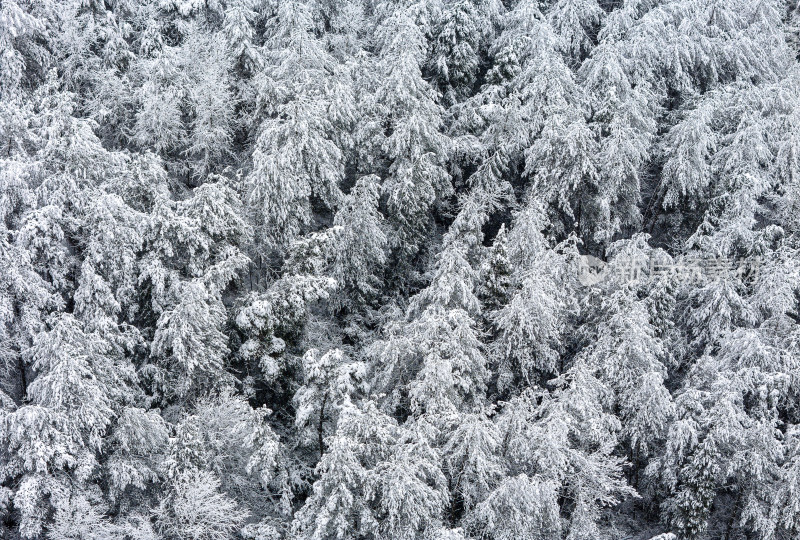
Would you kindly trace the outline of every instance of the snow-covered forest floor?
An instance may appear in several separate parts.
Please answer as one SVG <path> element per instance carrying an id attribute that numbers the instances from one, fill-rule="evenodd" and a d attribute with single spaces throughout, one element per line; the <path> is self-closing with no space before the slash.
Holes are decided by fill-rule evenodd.
<path id="1" fill-rule="evenodd" d="M 0 0 L 0 539 L 19 540 L 787 540 L 800 538 L 800 18 L 796 0 Z"/>

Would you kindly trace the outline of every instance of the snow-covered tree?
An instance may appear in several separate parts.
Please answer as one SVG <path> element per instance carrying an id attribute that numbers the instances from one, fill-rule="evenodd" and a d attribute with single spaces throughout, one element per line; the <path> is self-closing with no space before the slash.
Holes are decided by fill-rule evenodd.
<path id="1" fill-rule="evenodd" d="M 421 74 L 427 53 L 425 6 L 420 3 L 390 5 L 390 1 L 384 8 L 389 13 L 376 30 L 376 38 L 379 46 L 376 73 L 378 80 L 373 96 L 376 119 L 383 127 L 382 149 L 390 163 L 383 187 L 388 215 L 396 229 L 394 245 L 407 256 L 413 256 L 418 252 L 430 222 L 432 206 L 451 194 L 451 179 L 444 166 L 449 150 L 449 139 L 441 132 L 443 110 L 437 103 L 435 91 Z"/>
<path id="2" fill-rule="evenodd" d="M 516 216 L 514 228 L 509 232 L 509 260 L 514 264 L 508 302 L 489 315 L 499 335 L 492 346 L 499 356 L 498 385 L 503 389 L 519 378 L 525 381 L 535 380 L 541 374 L 551 374 L 556 372 L 562 346 L 562 335 L 565 331 L 569 314 L 574 308 L 565 293 L 565 287 L 572 286 L 564 275 L 568 264 L 566 256 L 551 248 L 542 233 L 545 225 L 542 209 L 536 204 L 527 207 Z"/>
<path id="3" fill-rule="evenodd" d="M 329 438 L 325 453 L 317 465 L 316 471 L 319 477 L 314 483 L 312 492 L 305 504 L 295 515 L 291 530 L 298 538 L 309 539 L 328 538 L 345 539 L 378 532 L 378 522 L 367 491 L 368 483 L 377 464 L 388 458 L 398 435 L 396 422 L 378 410 L 374 403 L 366 402 L 362 408 L 347 400 L 341 410 L 335 434 Z"/>
<path id="4" fill-rule="evenodd" d="M 453 496 L 458 498 L 458 503 L 463 505 L 464 509 L 469 512 L 480 502 L 485 500 L 494 485 L 504 475 L 499 456 L 500 436 L 495 425 L 482 414 L 470 414 L 460 421 L 448 437 L 443 449 L 446 472 L 450 480 L 450 490 Z"/>
<path id="5" fill-rule="evenodd" d="M 307 540 L 590 540 L 609 538 L 785 540 L 800 535 L 800 72 L 800 8 L 778 0 L 0 0 L 0 537 L 12 540 L 273 540 L 286 537 Z"/>
<path id="6" fill-rule="evenodd" d="M 387 237 L 383 227 L 384 220 L 379 211 L 380 188 L 377 177 L 361 177 L 346 198 L 334 219 L 334 227 L 338 227 L 336 252 L 331 274 L 338 283 L 337 304 L 347 309 L 355 309 L 374 300 L 381 284 L 380 274 L 386 261 Z"/>
<path id="7" fill-rule="evenodd" d="M 374 503 L 379 534 L 394 538 L 411 540 L 434 530 L 441 521 L 449 498 L 445 478 L 439 466 L 440 454 L 427 443 L 413 425 L 400 431 L 398 438 L 387 459 L 377 464 L 367 485 L 367 497 Z"/>
<path id="8" fill-rule="evenodd" d="M 605 13 L 596 0 L 558 0 L 547 8 L 547 18 L 554 30 L 563 40 L 566 53 L 575 61 L 579 61 L 592 49 L 594 37 Z"/>
<path id="9" fill-rule="evenodd" d="M 341 197 L 340 185 L 344 174 L 344 156 L 336 141 L 337 126 L 332 118 L 351 115 L 353 105 L 346 100 L 346 88 L 335 87 L 332 75 L 336 62 L 313 32 L 314 27 L 309 7 L 301 1 L 280 2 L 274 16 L 269 20 L 264 72 L 256 79 L 260 107 L 268 116 L 261 125 L 253 154 L 253 168 L 248 178 L 248 204 L 257 227 L 257 239 L 265 248 L 283 248 L 312 224 L 311 197 L 332 209 L 339 205 Z M 345 96 L 336 97 L 334 92 L 345 90 Z"/>
<path id="10" fill-rule="evenodd" d="M 221 302 L 206 286 L 202 281 L 196 280 L 184 283 L 178 292 L 180 300 L 173 308 L 165 310 L 158 319 L 152 343 L 151 353 L 164 370 L 155 381 L 161 391 L 183 397 L 192 393 L 210 390 L 227 379 L 224 367 L 225 358 L 229 351 L 226 337 L 222 332 L 222 326 L 225 322 L 226 312 Z"/>
<path id="11" fill-rule="evenodd" d="M 49 509 L 54 508 L 57 520 L 60 509 L 68 509 L 73 502 L 88 507 L 88 501 L 98 500 L 98 488 L 89 482 L 99 467 L 99 457 L 105 446 L 104 435 L 113 423 L 119 408 L 132 401 L 136 376 L 132 365 L 124 359 L 116 358 L 107 342 L 97 335 L 85 332 L 80 323 L 71 315 L 63 314 L 52 321 L 52 326 L 36 335 L 30 348 L 25 352 L 37 377 L 27 386 L 27 403 L 9 412 L 3 412 L 2 435 L 4 460 L 3 477 L 15 479 L 14 503 L 20 515 L 20 533 L 27 537 L 34 537 L 49 529 L 53 517 Z M 89 522 L 98 515 L 89 515 Z"/>
<path id="12" fill-rule="evenodd" d="M 670 395 L 664 385 L 667 373 L 662 361 L 665 354 L 663 345 L 649 321 L 649 314 L 646 304 L 635 297 L 635 292 L 629 288 L 624 288 L 603 299 L 599 309 L 602 314 L 596 330 L 596 337 L 585 352 L 588 362 L 599 369 L 603 379 L 616 393 L 617 407 L 633 452 L 647 456 L 664 436 L 673 408 Z"/>
<path id="13" fill-rule="evenodd" d="M 173 481 L 167 496 L 155 511 L 157 530 L 163 535 L 207 540 L 222 540 L 231 537 L 245 521 L 248 516 L 247 512 L 239 509 L 237 503 L 229 497 L 219 491 L 220 481 L 212 472 L 200 470 L 188 470 L 179 474 Z"/>
<path id="14" fill-rule="evenodd" d="M 470 94 L 475 84 L 482 59 L 482 50 L 485 46 L 485 38 L 491 36 L 494 21 L 491 20 L 490 2 L 481 2 L 473 0 L 457 0 L 450 2 L 445 2 L 435 26 L 434 32 L 436 36 L 431 53 L 431 68 L 436 74 L 437 83 L 446 101 L 452 103 L 464 98 Z"/>
<path id="15" fill-rule="evenodd" d="M 375 383 L 382 391 L 391 390 L 395 406 L 401 406 L 399 400 L 407 400 L 411 410 L 417 413 L 428 412 L 446 416 L 455 412 L 464 404 L 480 404 L 487 378 L 485 351 L 480 339 L 479 317 L 481 308 L 476 292 L 477 271 L 469 259 L 470 250 L 480 239 L 480 228 L 485 221 L 487 208 L 481 204 L 473 204 L 473 199 L 467 199 L 445 239 L 446 246 L 437 259 L 432 279 L 429 285 L 412 298 L 404 320 L 397 321 L 387 326 L 385 338 L 371 345 L 369 354 L 376 359 Z"/>
<path id="16" fill-rule="evenodd" d="M 12 0 L 3 4 L 0 10 L 0 46 L 4 50 L 0 64 L 0 71 L 3 75 L 0 79 L 0 94 L 4 99 L 16 93 L 27 72 L 31 73 L 35 67 L 27 64 L 38 57 L 40 62 L 45 59 L 40 57 L 47 51 L 36 43 L 36 38 L 45 32 L 45 22 L 39 13 L 31 10 L 27 2 L 19 2 Z"/>
<path id="17" fill-rule="evenodd" d="M 340 410 L 358 391 L 362 385 L 365 374 L 364 364 L 357 362 L 348 362 L 341 350 L 335 349 L 320 355 L 318 351 L 311 349 L 303 357 L 304 383 L 295 395 L 296 409 L 295 423 L 297 427 L 304 428 L 313 433 L 321 456 L 324 454 L 324 442 L 327 430 L 325 425 L 335 424 Z"/>

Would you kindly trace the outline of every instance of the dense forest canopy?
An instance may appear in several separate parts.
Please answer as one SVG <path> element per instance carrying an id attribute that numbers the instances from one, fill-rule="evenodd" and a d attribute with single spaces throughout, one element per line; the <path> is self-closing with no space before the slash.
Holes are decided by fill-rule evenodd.
<path id="1" fill-rule="evenodd" d="M 800 538 L 800 16 L 796 0 L 0 0 L 0 538 L 12 540 L 601 540 L 786 540 Z"/>

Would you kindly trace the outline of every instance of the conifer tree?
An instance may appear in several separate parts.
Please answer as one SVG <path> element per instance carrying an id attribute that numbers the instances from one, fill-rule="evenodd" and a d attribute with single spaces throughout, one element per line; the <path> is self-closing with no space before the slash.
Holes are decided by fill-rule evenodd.
<path id="1" fill-rule="evenodd" d="M 0 538 L 14 540 L 259 540 L 289 538 L 308 540 L 590 540 L 609 538 L 784 540 L 800 535 L 800 227 L 800 88 L 798 8 L 776 0 L 288 0 L 0 0 Z"/>
<path id="2" fill-rule="evenodd" d="M 339 285 L 337 293 L 337 304 L 347 309 L 353 310 L 367 304 L 375 299 L 379 291 L 381 270 L 386 260 L 387 237 L 383 227 L 384 219 L 379 210 L 379 186 L 377 177 L 361 177 L 346 198 L 334 219 L 334 227 L 338 227 L 336 253 L 332 269 L 332 275 Z"/>
<path id="3" fill-rule="evenodd" d="M 248 204 L 257 227 L 257 240 L 266 248 L 283 248 L 311 225 L 311 197 L 332 209 L 339 205 L 341 197 L 340 185 L 344 172 L 344 157 L 336 142 L 335 126 L 331 120 L 332 114 L 348 114 L 353 104 L 334 100 L 331 75 L 336 62 L 313 32 L 313 23 L 309 7 L 301 1 L 282 2 L 268 24 L 264 71 L 257 77 L 258 103 L 267 117 L 261 125 L 253 154 L 253 169 L 249 176 Z M 333 105 L 344 106 L 341 110 L 333 110 Z"/>
<path id="4" fill-rule="evenodd" d="M 407 257 L 416 254 L 430 224 L 431 212 L 435 203 L 440 202 L 451 194 L 451 179 L 444 166 L 449 150 L 449 141 L 441 131 L 443 110 L 437 103 L 435 91 L 421 75 L 427 52 L 425 7 L 421 4 L 413 3 L 407 6 L 402 4 L 381 6 L 388 14 L 375 31 L 379 49 L 376 69 L 379 82 L 374 92 L 375 111 L 378 121 L 387 127 L 385 136 L 382 140 L 382 149 L 390 164 L 383 185 L 388 215 L 396 230 L 393 246 L 397 248 Z"/>

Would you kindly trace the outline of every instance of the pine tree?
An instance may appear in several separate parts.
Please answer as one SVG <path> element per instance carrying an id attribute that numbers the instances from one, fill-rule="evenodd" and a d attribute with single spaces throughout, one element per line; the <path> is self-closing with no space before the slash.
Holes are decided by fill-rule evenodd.
<path id="1" fill-rule="evenodd" d="M 641 177 L 655 133 L 656 126 L 654 109 L 652 103 L 655 94 L 645 85 L 634 86 L 631 82 L 632 76 L 624 67 L 624 54 L 612 33 L 592 51 L 592 55 L 580 67 L 579 76 L 589 98 L 592 111 L 590 124 L 600 135 L 597 166 L 599 176 L 598 187 L 594 203 L 587 210 L 595 212 L 590 218 L 598 229 L 592 232 L 596 240 L 607 242 L 624 227 L 637 227 L 640 223 Z"/>
<path id="2" fill-rule="evenodd" d="M 655 336 L 655 331 L 649 321 L 649 315 L 643 302 L 635 298 L 632 290 L 623 289 L 614 293 L 604 301 L 600 308 L 603 318 L 598 325 L 596 341 L 589 346 L 588 361 L 601 370 L 603 379 L 616 392 L 620 417 L 633 450 L 645 456 L 664 435 L 673 407 L 669 393 L 663 384 L 666 377 L 666 370 L 660 359 L 664 356 L 663 343 Z"/>
<path id="3" fill-rule="evenodd" d="M 384 220 L 378 209 L 380 192 L 377 176 L 361 177 L 346 198 L 334 219 L 334 227 L 338 227 L 336 253 L 332 269 L 332 275 L 339 285 L 336 304 L 348 310 L 354 310 L 374 300 L 379 291 L 381 270 L 386 261 L 387 238 L 383 226 Z"/>
<path id="4" fill-rule="evenodd" d="M 339 205 L 341 197 L 340 185 L 344 172 L 344 159 L 341 148 L 337 147 L 335 127 L 331 119 L 332 113 L 347 113 L 343 110 L 332 110 L 333 96 L 330 74 L 336 62 L 313 33 L 313 23 L 308 6 L 299 1 L 281 2 L 275 15 L 269 22 L 270 33 L 267 38 L 265 58 L 266 66 L 256 83 L 259 94 L 258 103 L 268 116 L 261 125 L 253 154 L 253 169 L 249 176 L 248 205 L 255 223 L 257 239 L 264 248 L 283 248 L 311 225 L 311 197 L 315 198 L 331 210 Z M 344 107 L 349 110 L 353 105 L 345 102 Z"/>
<path id="5" fill-rule="evenodd" d="M 464 404 L 479 404 L 486 382 L 486 361 L 478 324 L 481 307 L 476 294 L 476 280 L 478 273 L 468 259 L 470 251 L 480 240 L 480 228 L 486 219 L 486 207 L 468 198 L 445 239 L 446 245 L 437 259 L 431 283 L 412 299 L 405 318 L 387 327 L 386 338 L 371 345 L 369 354 L 377 360 L 375 382 L 378 388 L 395 388 L 394 400 L 400 399 L 406 391 L 411 410 L 419 414 L 435 412 L 445 416 L 454 413 Z"/>
<path id="6" fill-rule="evenodd" d="M 482 280 L 481 300 L 488 311 L 493 311 L 508 303 L 512 287 L 512 280 L 511 276 L 513 269 L 509 256 L 508 234 L 503 224 L 494 239 L 490 252 L 481 270 Z"/>
<path id="7" fill-rule="evenodd" d="M 318 350 L 308 350 L 303 358 L 304 382 L 295 395 L 296 410 L 295 423 L 297 427 L 314 433 L 320 456 L 324 454 L 324 441 L 330 428 L 326 429 L 326 425 L 332 425 L 334 430 L 340 409 L 348 404 L 361 387 L 365 376 L 365 368 L 361 362 L 348 362 L 342 351 L 338 349 L 329 351 L 320 356 Z"/>
<path id="8" fill-rule="evenodd" d="M 489 32 L 492 22 L 485 12 L 486 5 L 472 0 L 457 0 L 444 4 L 439 20 L 436 21 L 434 30 L 436 37 L 431 54 L 432 69 L 436 74 L 437 81 L 446 103 L 452 104 L 470 94 L 476 80 L 481 58 L 481 50 L 484 45 L 484 36 Z"/>
<path id="9" fill-rule="evenodd" d="M 509 232 L 509 242 L 512 247 L 509 257 L 514 264 L 510 301 L 489 316 L 498 333 L 494 346 L 501 359 L 497 382 L 502 389 L 517 380 L 528 381 L 534 380 L 542 373 L 555 373 L 562 345 L 561 336 L 565 330 L 568 314 L 573 309 L 564 293 L 562 277 L 566 264 L 564 256 L 550 248 L 541 231 L 545 227 L 541 207 L 532 204 L 524 209 L 516 216 L 514 228 Z"/>
<path id="10" fill-rule="evenodd" d="M 159 392 L 183 398 L 199 392 L 205 392 L 225 383 L 228 377 L 224 369 L 225 360 L 229 350 L 226 337 L 221 330 L 226 318 L 226 312 L 220 300 L 198 279 L 181 284 L 178 294 L 180 300 L 175 306 L 164 311 L 158 319 L 150 353 L 162 367 L 154 382 Z"/>
<path id="11" fill-rule="evenodd" d="M 563 39 L 566 53 L 576 62 L 581 61 L 594 45 L 592 38 L 604 17 L 604 12 L 595 0 L 558 0 L 551 5 L 547 11 L 547 18 L 556 33 Z"/>
<path id="12" fill-rule="evenodd" d="M 396 422 L 378 410 L 374 403 L 367 402 L 361 408 L 348 401 L 344 402 L 335 434 L 329 439 L 325 453 L 315 469 L 319 477 L 314 483 L 312 493 L 298 512 L 292 525 L 292 532 L 302 538 L 314 539 L 331 537 L 341 539 L 367 534 L 376 534 L 378 527 L 374 507 L 371 502 L 367 489 L 375 467 L 389 456 L 398 435 Z"/>
<path id="13" fill-rule="evenodd" d="M 26 63 L 33 59 L 32 55 L 44 53 L 36 44 L 35 38 L 45 32 L 45 22 L 36 14 L 23 8 L 27 4 L 14 1 L 5 2 L 0 11 L 0 46 L 4 51 L 0 66 L 0 71 L 3 75 L 0 79 L 0 94 L 4 99 L 16 93 L 28 70 Z"/>
<path id="14" fill-rule="evenodd" d="M 135 373 L 131 363 L 109 356 L 110 348 L 102 338 L 85 332 L 79 322 L 72 316 L 64 314 L 52 320 L 52 327 L 37 334 L 27 354 L 36 376 L 27 388 L 28 403 L 8 413 L 4 412 L 2 435 L 4 459 L 3 476 L 16 479 L 14 502 L 20 517 L 19 533 L 28 537 L 35 537 L 50 528 L 53 508 L 57 519 L 60 510 L 69 512 L 73 504 L 84 506 L 89 524 L 103 514 L 101 502 L 91 510 L 88 501 L 98 501 L 97 487 L 90 481 L 99 466 L 99 456 L 105 446 L 104 435 L 111 426 L 118 408 L 132 400 L 132 386 L 135 382 Z"/>
<path id="15" fill-rule="evenodd" d="M 261 59 L 254 44 L 255 31 L 254 26 L 258 15 L 257 11 L 258 3 L 254 0 L 235 0 L 227 4 L 225 11 L 223 33 L 227 42 L 230 53 L 242 69 L 246 72 L 253 72 L 260 64 Z"/>
<path id="16" fill-rule="evenodd" d="M 683 483 L 683 488 L 676 494 L 674 503 L 675 510 L 671 522 L 682 537 L 689 539 L 698 538 L 705 530 L 715 494 L 716 475 L 719 467 L 715 464 L 716 449 L 712 440 L 705 440 L 700 443 L 688 462 L 680 471 L 680 479 Z"/>
<path id="17" fill-rule="evenodd" d="M 457 498 L 456 504 L 461 504 L 467 512 L 471 511 L 478 503 L 485 500 L 494 485 L 504 474 L 498 454 L 500 439 L 496 426 L 483 414 L 477 413 L 469 415 L 460 421 L 449 436 L 443 448 L 443 456 L 447 474 L 450 480 L 450 493 Z"/>
<path id="18" fill-rule="evenodd" d="M 473 515 L 468 518 L 471 523 L 470 528 L 500 540 L 510 540 L 522 537 L 536 539 L 553 538 L 561 533 L 560 509 L 558 503 L 558 487 L 555 483 L 532 478 L 524 474 L 504 478 L 500 486 L 484 501 L 479 504 Z"/>
<path id="19" fill-rule="evenodd" d="M 109 483 L 109 499 L 113 502 L 123 501 L 135 490 L 142 492 L 159 482 L 163 461 L 166 455 L 169 436 L 167 424 L 156 411 L 147 411 L 137 406 L 127 406 L 119 412 L 114 428 L 108 436 L 109 455 L 104 465 L 104 473 Z"/>
<path id="20" fill-rule="evenodd" d="M 596 377 L 592 368 L 579 359 L 565 374 L 554 380 L 555 389 L 554 393 L 526 391 L 507 404 L 499 418 L 500 427 L 503 440 L 502 447 L 511 474 L 527 475 L 538 488 L 535 499 L 528 502 L 534 509 L 542 528 L 537 534 L 545 534 L 549 531 L 558 531 L 558 522 L 553 519 L 553 502 L 559 489 L 566 493 L 575 504 L 570 517 L 567 537 L 587 538 L 596 533 L 601 509 L 605 506 L 616 504 L 617 498 L 635 495 L 635 491 L 627 485 L 622 476 L 622 461 L 613 454 L 621 424 L 617 418 L 607 412 L 611 391 Z"/>
<path id="21" fill-rule="evenodd" d="M 427 53 L 424 22 L 417 19 L 424 15 L 424 6 L 412 4 L 393 7 L 383 6 L 389 13 L 376 30 L 379 52 L 377 64 L 378 84 L 373 97 L 377 121 L 386 126 L 386 136 L 382 140 L 382 149 L 390 164 L 383 185 L 388 215 L 397 233 L 392 244 L 407 257 L 415 255 L 419 250 L 430 222 L 430 213 L 435 203 L 440 202 L 451 194 L 451 180 L 444 166 L 449 149 L 449 140 L 441 133 L 443 109 L 437 104 L 435 93 L 420 71 Z"/>
<path id="22" fill-rule="evenodd" d="M 412 425 L 408 428 L 402 429 L 388 459 L 376 465 L 371 480 L 367 485 L 367 496 L 375 505 L 379 533 L 393 538 L 404 539 L 414 539 L 437 527 L 440 522 L 449 498 L 446 485 L 446 480 L 439 467 L 440 454 L 426 442 Z"/>
<path id="23" fill-rule="evenodd" d="M 777 511 L 781 526 L 788 533 L 797 532 L 799 527 L 798 516 L 800 516 L 800 469 L 797 451 L 797 441 L 796 426 L 792 432 L 790 432 L 789 446 L 790 450 L 783 472 L 785 480 L 776 498 L 777 504 Z"/>

